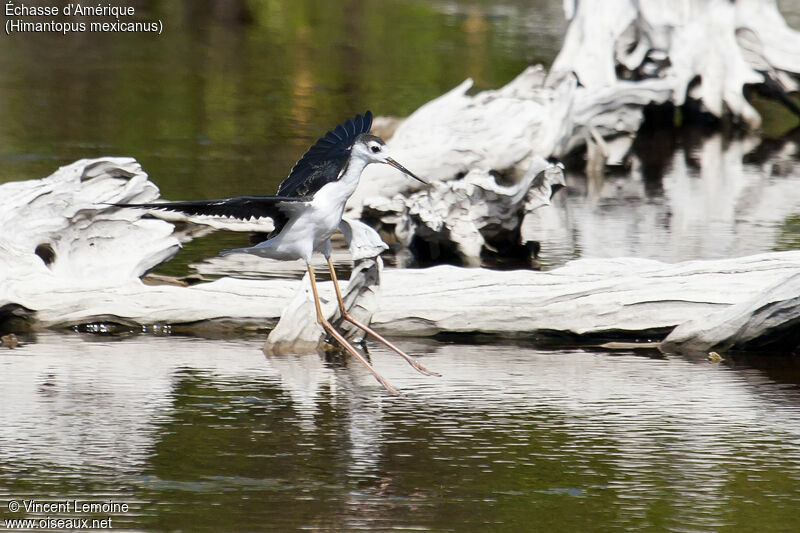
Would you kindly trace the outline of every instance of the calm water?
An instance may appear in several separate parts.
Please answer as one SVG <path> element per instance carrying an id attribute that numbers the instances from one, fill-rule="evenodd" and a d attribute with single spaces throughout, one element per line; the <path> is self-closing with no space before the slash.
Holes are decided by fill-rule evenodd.
<path id="1" fill-rule="evenodd" d="M 79 517 L 73 513 L 8 513 L 9 500 L 74 500 L 128 504 L 128 511 L 92 514 L 123 530 L 267 530 L 600 531 L 634 529 L 689 531 L 800 531 L 800 361 L 784 356 L 733 358 L 718 364 L 640 353 L 538 349 L 532 344 L 465 344 L 401 339 L 397 342 L 445 376 L 438 380 L 417 375 L 396 356 L 371 345 L 374 363 L 406 396 L 389 398 L 359 366 L 315 355 L 265 359 L 260 350 L 263 338 L 225 340 L 144 336 L 120 338 L 42 332 L 14 350 L 0 349 L 0 517 Z M 0 182 L 41 177 L 80 157 L 134 155 L 168 197 L 188 199 L 271 192 L 311 141 L 343 117 L 368 108 L 382 115 L 404 115 L 471 75 L 479 89 L 501 86 L 532 62 L 550 63 L 560 47 L 565 26 L 558 1 L 469 1 L 249 2 L 249 24 L 218 21 L 218 3 L 131 1 L 142 18 L 164 20 L 164 35 L 3 36 L 0 62 Z M 633 255 L 671 261 L 732 256 L 800 246 L 800 172 L 796 120 L 761 102 L 770 127 L 765 138 L 729 137 L 702 131 L 656 132 L 637 143 L 631 168 L 614 170 L 603 183 L 590 183 L 576 165 L 568 177 L 569 190 L 534 220 L 546 269 L 576 257 Z M 188 245 L 163 271 L 181 274 L 244 237 L 223 233 Z M 799 28 L 800 12 L 792 2 L 780 3 L 791 23 Z"/>
<path id="2" fill-rule="evenodd" d="M 321 356 L 266 358 L 260 354 L 261 340 L 205 341 L 200 339 L 137 337 L 120 341 L 44 333 L 35 344 L 1 354 L 0 369 L 6 382 L 0 392 L 5 418 L 0 428 L 0 481 L 6 497 L 47 501 L 58 498 L 129 503 L 129 512 L 111 514 L 116 528 L 185 530 L 380 530 L 491 531 L 560 530 L 796 531 L 800 526 L 797 503 L 800 480 L 800 394 L 797 361 L 775 360 L 763 370 L 743 361 L 715 364 L 629 353 L 613 354 L 571 350 L 541 352 L 528 347 L 399 341 L 445 377 L 437 379 L 416 375 L 401 359 L 376 347 L 372 360 L 406 395 L 402 398 L 387 397 L 359 365 L 325 362 Z"/>

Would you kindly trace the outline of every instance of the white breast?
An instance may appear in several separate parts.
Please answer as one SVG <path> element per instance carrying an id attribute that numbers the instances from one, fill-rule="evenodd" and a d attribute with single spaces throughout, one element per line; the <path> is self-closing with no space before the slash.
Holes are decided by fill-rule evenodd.
<path id="1" fill-rule="evenodd" d="M 366 163 L 355 157 L 337 180 L 327 183 L 316 192 L 313 199 L 295 210 L 279 235 L 252 248 L 240 250 L 266 257 L 287 260 L 303 259 L 309 263 L 314 252 L 326 254 L 330 252 L 330 239 L 340 224 L 346 202 L 354 192 Z"/>

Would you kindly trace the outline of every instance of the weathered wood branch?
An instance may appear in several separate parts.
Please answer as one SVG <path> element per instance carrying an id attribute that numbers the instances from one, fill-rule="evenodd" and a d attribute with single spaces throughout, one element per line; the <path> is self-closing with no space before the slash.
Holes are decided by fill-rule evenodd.
<path id="1" fill-rule="evenodd" d="M 172 235 L 173 225 L 159 220 L 143 219 L 140 213 L 107 208 L 106 203 L 150 201 L 158 196 L 158 190 L 133 158 L 103 158 L 91 160 L 81 160 L 61 168 L 48 178 L 1 184 L 0 243 L 0 280 L 40 279 L 56 286 L 91 286 L 129 281 L 173 256 L 179 250 L 179 243 Z"/>
<path id="2" fill-rule="evenodd" d="M 654 2 L 627 0 L 569 0 L 564 4 L 570 23 L 565 42 L 549 73 L 540 66 L 530 67 L 502 88 L 469 95 L 471 79 L 424 105 L 398 124 L 389 142 L 390 149 L 420 175 L 438 183 L 427 206 L 417 184 L 397 179 L 396 172 L 381 166 L 369 167 L 348 206 L 352 216 L 366 215 L 382 221 L 405 245 L 413 239 L 435 246 L 455 248 L 463 264 L 478 264 L 481 251 L 487 248 L 485 231 L 463 217 L 438 215 L 440 198 L 456 212 L 459 204 L 449 201 L 463 193 L 468 181 L 480 187 L 501 175 L 511 183 L 524 184 L 526 172 L 538 166 L 537 158 L 560 157 L 586 145 L 588 175 L 600 178 L 605 165 L 624 162 L 648 106 L 685 106 L 683 116 L 686 122 L 697 116 L 727 118 L 753 131 L 761 126 L 761 117 L 744 96 L 753 86 L 773 95 L 795 112 L 798 108 L 786 95 L 800 89 L 800 34 L 787 26 L 773 0 Z M 515 225 L 505 221 L 501 202 L 487 204 L 483 227 L 506 229 L 494 235 L 499 242 L 519 241 L 518 227 L 530 211 L 519 212 Z"/>
<path id="3" fill-rule="evenodd" d="M 145 329 L 155 325 L 200 332 L 219 328 L 250 329 L 272 325 L 284 313 L 288 329 L 276 328 L 271 342 L 287 347 L 299 337 L 295 325 L 319 338 L 308 297 L 298 281 L 279 279 L 258 280 L 226 278 L 189 287 L 144 285 L 138 278 L 157 260 L 171 255 L 178 247 L 168 222 L 141 218 L 141 212 L 113 209 L 97 201 L 121 201 L 155 193 L 135 161 L 127 159 L 82 160 L 43 180 L 0 185 L 0 197 L 6 198 L 6 213 L 16 213 L 3 223 L 18 229 L 0 239 L 0 317 L 34 320 L 34 327 L 62 327 L 90 324 L 100 331 L 109 324 Z M 368 294 L 368 298 L 349 297 L 363 320 L 370 319 L 377 330 L 388 335 L 424 335 L 479 332 L 506 336 L 543 334 L 634 339 L 661 335 L 689 319 L 706 320 L 710 313 L 749 302 L 771 286 L 781 296 L 780 319 L 791 325 L 799 314 L 796 298 L 800 252 L 771 253 L 731 259 L 668 264 L 642 259 L 581 259 L 549 272 L 484 270 L 442 266 L 421 270 L 391 270 L 380 273 L 378 255 L 384 246 L 372 230 L 357 222 L 345 222 L 353 256 L 362 264 L 353 283 L 343 283 L 352 294 Z M 335 314 L 335 299 L 330 281 L 319 285 L 329 313 Z M 758 337 L 747 325 L 747 343 Z M 52 249 L 48 255 L 40 251 L 43 242 Z M 757 321 L 762 304 L 750 313 Z"/>
<path id="4" fill-rule="evenodd" d="M 764 350 L 791 351 L 800 348 L 800 273 L 796 273 L 766 289 L 752 298 L 730 306 L 707 316 L 696 318 L 683 323 L 673 330 L 661 344 L 660 349 L 667 353 L 706 353 L 710 351 L 745 350 Z"/>
<path id="5" fill-rule="evenodd" d="M 559 334 L 595 337 L 609 336 L 622 339 L 639 339 L 668 330 L 690 319 L 705 320 L 710 313 L 753 299 L 768 287 L 787 279 L 800 268 L 800 252 L 780 252 L 727 260 L 689 262 L 669 265 L 655 261 L 632 259 L 580 260 L 546 273 L 530 271 L 493 271 L 444 266 L 418 270 L 388 270 L 382 274 L 379 304 L 371 319 L 376 330 L 389 335 L 427 336 L 439 333 L 484 333 L 504 335 Z M 105 321 L 133 325 L 171 324 L 201 330 L 215 327 L 213 322 L 242 329 L 261 327 L 274 323 L 297 292 L 298 280 L 237 280 L 228 278 L 191 287 L 149 286 L 136 282 L 99 290 L 95 288 L 43 286 L 37 281 L 33 287 L 12 281 L 13 290 L 3 294 L 3 304 L 14 303 L 35 311 L 39 325 L 50 328 Z M 331 282 L 321 282 L 321 293 L 333 313 L 335 302 Z M 800 316 L 798 307 L 788 311 Z"/>
<path id="6" fill-rule="evenodd" d="M 533 156 L 561 156 L 594 138 L 606 140 L 635 133 L 642 123 L 644 106 L 655 104 L 683 105 L 689 98 L 714 117 L 730 116 L 756 130 L 762 119 L 744 97 L 745 86 L 762 84 L 787 93 L 800 90 L 800 33 L 788 27 L 773 0 L 691 1 L 666 3 L 625 0 L 568 0 L 565 4 L 567 17 L 571 20 L 565 42 L 549 73 L 540 66 L 528 68 L 503 88 L 467 95 L 472 83 L 469 79 L 445 94 L 423 105 L 397 126 L 388 144 L 401 160 L 415 163 L 414 171 L 433 180 L 447 181 L 477 170 L 524 174 Z M 377 166 L 369 168 L 349 205 L 357 214 L 368 197 L 388 197 L 419 188 L 416 184 L 395 180 L 392 170 Z"/>
<path id="7" fill-rule="evenodd" d="M 373 224 L 393 233 L 397 241 L 409 248 L 414 238 L 421 238 L 430 245 L 453 247 L 464 265 L 480 266 L 482 249 L 509 246 L 525 246 L 520 237 L 520 226 L 525 215 L 541 207 L 549 205 L 554 194 L 566 185 L 562 165 L 551 164 L 537 156 L 522 179 L 510 185 L 501 185 L 487 172 L 471 171 L 460 180 L 446 183 L 436 181 L 431 188 L 406 197 L 398 195 L 391 199 L 375 198 L 365 203 L 362 216 Z"/>

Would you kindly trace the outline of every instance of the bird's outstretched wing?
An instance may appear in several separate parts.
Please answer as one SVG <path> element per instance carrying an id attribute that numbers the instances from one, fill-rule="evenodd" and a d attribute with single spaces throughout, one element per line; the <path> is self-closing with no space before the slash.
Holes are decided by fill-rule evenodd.
<path id="1" fill-rule="evenodd" d="M 288 204 L 303 202 L 305 199 L 277 196 L 241 196 L 222 199 L 176 202 L 129 204 L 110 204 L 117 207 L 151 209 L 178 212 L 188 215 L 198 215 L 228 217 L 243 220 L 256 219 L 266 217 L 272 218 L 276 225 L 286 218 Z"/>
<path id="2" fill-rule="evenodd" d="M 355 138 L 362 133 L 368 133 L 372 124 L 373 117 L 371 111 L 366 111 L 364 115 L 358 115 L 333 129 L 320 138 L 301 158 L 294 166 L 286 180 L 280 184 L 277 195 L 285 197 L 298 197 L 311 198 L 322 186 L 337 179 L 348 160 Z"/>

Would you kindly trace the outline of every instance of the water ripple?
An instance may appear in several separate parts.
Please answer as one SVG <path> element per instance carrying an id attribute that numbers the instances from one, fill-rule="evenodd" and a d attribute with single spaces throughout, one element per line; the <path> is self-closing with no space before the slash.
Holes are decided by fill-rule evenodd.
<path id="1" fill-rule="evenodd" d="M 9 498 L 34 493 L 37 498 L 112 495 L 140 502 L 118 523 L 138 530 L 170 523 L 172 528 L 211 529 L 227 516 L 235 524 L 270 523 L 278 529 L 453 529 L 453 517 L 458 516 L 459 530 L 518 529 L 533 523 L 542 529 L 643 528 L 689 531 L 763 525 L 762 515 L 781 525 L 798 525 L 793 503 L 800 483 L 800 390 L 797 383 L 773 381 L 764 361 L 728 367 L 673 358 L 656 359 L 629 354 L 612 355 L 573 350 L 543 352 L 521 346 L 468 345 L 408 342 L 408 348 L 444 376 L 438 379 L 417 375 L 399 357 L 372 346 L 373 363 L 406 395 L 390 398 L 358 364 L 329 363 L 319 355 L 264 358 L 258 339 L 237 341 L 142 337 L 112 343 L 84 342 L 80 336 L 45 334 L 36 343 L 0 355 L 3 376 L 14 376 L 0 392 L 4 423 L 0 428 L 0 482 Z"/>

